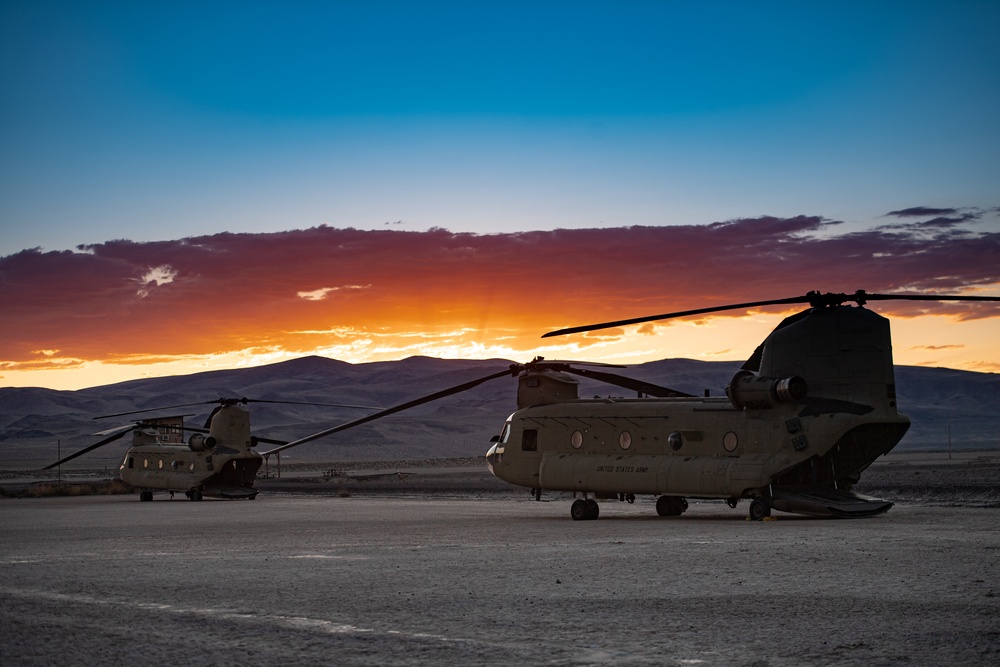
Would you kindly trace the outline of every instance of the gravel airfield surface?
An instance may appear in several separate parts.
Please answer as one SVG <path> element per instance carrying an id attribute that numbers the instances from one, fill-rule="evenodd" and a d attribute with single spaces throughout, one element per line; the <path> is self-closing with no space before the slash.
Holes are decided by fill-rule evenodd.
<path id="1" fill-rule="evenodd" d="M 734 511 L 719 502 L 694 502 L 682 518 L 657 518 L 651 497 L 633 503 L 602 502 L 599 521 L 571 521 L 568 496 L 554 494 L 536 503 L 524 492 L 487 488 L 475 495 L 461 481 L 435 492 L 433 475 L 419 494 L 410 474 L 398 474 L 407 491 L 337 494 L 328 481 L 322 494 L 272 490 L 253 501 L 190 501 L 159 495 L 149 504 L 128 496 L 0 499 L 0 665 L 26 665 L 476 665 L 890 665 L 1000 665 L 1000 515 L 995 505 L 899 501 L 887 514 L 873 519 L 838 521 L 776 513 L 775 521 L 747 522 L 745 501 Z"/>

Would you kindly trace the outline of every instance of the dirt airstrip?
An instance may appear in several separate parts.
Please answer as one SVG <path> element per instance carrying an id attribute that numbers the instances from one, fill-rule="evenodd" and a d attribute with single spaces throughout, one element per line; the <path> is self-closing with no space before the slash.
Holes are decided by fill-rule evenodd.
<path id="1" fill-rule="evenodd" d="M 201 665 L 584 665 L 991 665 L 1000 663 L 1000 579 L 996 565 L 1000 552 L 1000 460 L 993 454 L 953 460 L 888 459 L 866 473 L 867 493 L 898 501 L 890 512 L 874 519 L 837 521 L 777 514 L 774 521 L 747 522 L 745 502 L 735 511 L 718 502 L 693 502 L 684 517 L 657 518 L 651 498 L 603 503 L 599 521 L 570 521 L 567 496 L 547 494 L 541 502 L 462 466 L 432 472 L 410 464 L 360 470 L 304 471 L 262 481 L 257 501 L 192 501 L 160 495 L 151 503 L 139 503 L 134 495 L 0 500 L 0 665 L 196 664 Z"/>

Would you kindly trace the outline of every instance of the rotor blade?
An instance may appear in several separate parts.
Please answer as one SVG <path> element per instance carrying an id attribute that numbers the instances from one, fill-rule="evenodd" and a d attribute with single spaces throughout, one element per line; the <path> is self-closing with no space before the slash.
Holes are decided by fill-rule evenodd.
<path id="1" fill-rule="evenodd" d="M 125 432 L 132 430 L 143 428 L 156 428 L 162 424 L 155 424 L 143 421 L 138 421 L 133 424 L 115 427 L 91 434 L 97 436 L 106 436 Z M 174 428 L 179 428 L 183 431 L 188 431 L 202 433 L 209 433 L 207 429 L 186 426 L 182 427 L 171 425 Z"/>
<path id="2" fill-rule="evenodd" d="M 267 438 L 256 436 L 251 436 L 251 440 L 255 443 L 259 443 L 279 445 L 285 445 L 290 441 L 284 440 L 280 440 Z M 251 446 L 257 446 L 255 444 Z"/>
<path id="3" fill-rule="evenodd" d="M 43 468 L 44 471 L 60 465 L 118 439 L 122 437 L 128 432 L 139 427 L 137 426 L 132 426 L 96 443 Z"/>
<path id="4" fill-rule="evenodd" d="M 808 295 L 783 299 L 760 301 L 697 309 L 607 322 L 560 329 L 543 334 L 542 338 L 558 336 L 624 326 L 653 321 L 730 310 L 744 309 L 770 305 L 805 303 L 810 303 L 810 297 Z"/>
<path id="5" fill-rule="evenodd" d="M 310 402 L 290 401 L 255 399 L 247 399 L 247 402 L 282 404 L 286 404 L 327 407 L 341 407 L 346 408 L 369 409 L 379 410 L 385 408 L 382 406 L 373 406 L 346 404 L 314 403 Z"/>
<path id="6" fill-rule="evenodd" d="M 731 310 L 745 309 L 773 305 L 796 304 L 808 304 L 813 308 L 840 305 L 849 301 L 862 305 L 869 301 L 902 300 L 927 301 L 950 301 L 991 302 L 1000 301 L 1000 297 L 988 296 L 936 295 L 887 294 L 870 294 L 861 289 L 852 294 L 840 293 L 821 293 L 813 291 L 801 296 L 728 305 L 683 311 L 567 328 L 554 331 L 543 334 L 542 338 L 585 332 L 654 321 Z"/>
<path id="7" fill-rule="evenodd" d="M 511 365 L 508 369 L 474 380 L 416 399 L 388 408 L 359 419 L 295 440 L 269 451 L 260 453 L 265 456 L 344 430 L 358 426 L 383 417 L 464 391 L 471 389 L 490 380 L 506 376 L 514 375 L 521 370 L 522 366 L 518 365 Z"/>
<path id="8" fill-rule="evenodd" d="M 130 411 L 94 417 L 93 419 L 100 419 L 123 416 L 148 412 L 212 404 L 220 404 L 220 407 L 229 403 L 247 403 L 251 402 L 285 404 L 291 404 L 330 407 L 338 407 L 364 409 L 381 409 L 381 406 L 373 406 L 346 404 L 337 404 L 271 400 L 259 399 L 249 399 L 245 398 L 237 399 L 224 399 L 220 398 L 211 400 L 185 404 L 157 407 Z"/>
<path id="9" fill-rule="evenodd" d="M 601 381 L 610 384 L 633 390 L 656 397 L 692 397 L 692 395 L 669 388 L 615 374 L 584 369 L 567 368 L 562 369 L 567 372 Z"/>
<path id="10" fill-rule="evenodd" d="M 864 300 L 871 301 L 900 300 L 925 301 L 956 301 L 979 302 L 1000 302 L 1000 296 L 973 296 L 951 295 L 923 295 L 901 294 L 869 294 L 862 291 L 855 294 Z"/>
<path id="11" fill-rule="evenodd" d="M 219 402 L 219 400 L 212 400 L 201 402 L 159 407 L 129 411 L 120 413 L 99 416 L 91 418 L 95 420 L 107 418 L 116 417 L 155 411 L 188 407 L 210 404 Z"/>
<path id="12" fill-rule="evenodd" d="M 563 367 L 568 365 L 613 368 L 628 368 L 624 365 L 601 362 L 566 360 L 550 360 L 543 357 L 536 357 L 534 360 L 522 365 L 526 368 L 549 367 Z"/>
<path id="13" fill-rule="evenodd" d="M 103 436 L 116 435 L 122 433 L 141 427 L 141 423 L 136 423 L 132 424 L 119 426 L 94 433 L 91 435 L 98 436 Z"/>

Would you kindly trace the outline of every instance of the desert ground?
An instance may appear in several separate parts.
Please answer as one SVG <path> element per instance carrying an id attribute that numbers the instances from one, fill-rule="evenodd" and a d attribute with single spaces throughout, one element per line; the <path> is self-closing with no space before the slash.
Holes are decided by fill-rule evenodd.
<path id="1" fill-rule="evenodd" d="M 651 498 L 603 503 L 599 521 L 573 522 L 565 494 L 545 494 L 540 502 L 491 478 L 476 466 L 403 463 L 284 471 L 281 478 L 262 479 L 257 501 L 186 501 L 181 494 L 141 504 L 134 495 L 0 499 L 0 665 L 118 665 L 145 664 L 252 665 L 582 665 L 992 665 L 1000 663 L 1000 579 L 995 568 L 1000 551 L 1000 457 L 995 454 L 889 456 L 871 468 L 860 491 L 897 501 L 889 513 L 872 519 L 837 521 L 777 513 L 773 521 L 747 522 L 745 502 L 733 511 L 720 502 L 695 501 L 681 518 L 657 518 Z"/>

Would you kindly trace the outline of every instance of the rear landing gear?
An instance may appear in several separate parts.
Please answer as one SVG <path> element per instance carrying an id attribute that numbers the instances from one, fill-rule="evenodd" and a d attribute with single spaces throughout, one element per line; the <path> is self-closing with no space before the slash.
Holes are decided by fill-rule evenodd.
<path id="1" fill-rule="evenodd" d="M 599 506 L 595 499 L 576 499 L 571 506 L 571 517 L 575 520 L 596 520 L 599 515 Z"/>
<path id="2" fill-rule="evenodd" d="M 761 521 L 765 518 L 771 516 L 771 507 L 767 500 L 761 497 L 757 497 L 751 502 L 749 510 L 749 518 L 754 521 Z"/>
<path id="3" fill-rule="evenodd" d="M 147 502 L 152 501 L 153 497 L 152 491 L 140 491 L 139 496 L 139 500 L 142 502 Z"/>

